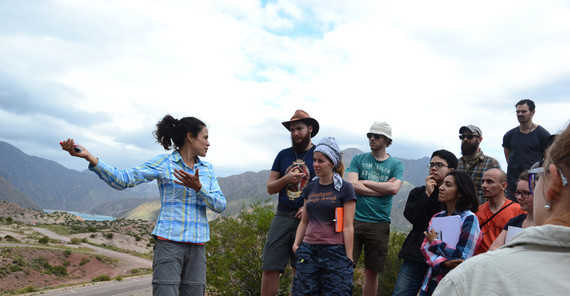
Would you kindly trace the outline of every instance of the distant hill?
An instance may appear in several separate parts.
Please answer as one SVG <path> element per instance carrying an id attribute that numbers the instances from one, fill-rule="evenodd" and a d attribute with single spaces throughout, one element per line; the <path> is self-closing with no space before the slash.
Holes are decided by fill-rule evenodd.
<path id="1" fill-rule="evenodd" d="M 116 217 L 137 217 L 143 219 L 156 219 L 159 194 L 156 183 L 152 182 L 121 191 L 115 190 L 103 182 L 93 173 L 88 171 L 80 172 L 66 168 L 55 162 L 48 160 L 28 155 L 8 143 L 0 142 L 0 198 L 10 198 L 23 201 L 28 197 L 29 201 L 36 204 L 36 209 L 68 210 L 103 215 L 110 215 Z M 275 205 L 277 201 L 277 196 L 268 194 L 266 190 L 266 184 L 269 174 L 269 169 L 258 172 L 249 172 L 218 179 L 221 188 L 227 200 L 227 209 L 222 215 L 236 215 L 243 206 L 249 206 L 252 202 L 268 200 Z M 392 215 L 392 226 L 397 229 L 406 230 L 411 227 L 403 217 L 403 211 L 409 191 L 414 187 L 424 185 L 429 158 L 425 157 L 417 160 L 399 159 L 405 164 L 404 184 L 398 194 L 394 197 Z M 353 156 L 363 152 L 354 148 L 350 148 L 343 151 L 343 162 L 347 168 Z M 34 208 L 32 204 L 22 206 Z M 211 211 L 209 216 L 215 216 Z"/>
<path id="2" fill-rule="evenodd" d="M 42 211 L 41 207 L 28 197 L 16 188 L 7 180 L 4 177 L 0 176 L 0 201 L 6 201 L 11 203 L 16 204 L 24 208 L 34 209 L 35 210 Z"/>
<path id="3" fill-rule="evenodd" d="M 64 210 L 69 210 L 97 214 L 106 214 L 92 211 L 98 205 L 105 202 L 115 202 L 129 198 L 150 198 L 158 196 L 158 190 L 155 184 L 144 184 L 128 190 L 120 191 L 114 189 L 105 184 L 93 173 L 88 171 L 80 172 L 66 168 L 56 162 L 33 156 L 28 155 L 10 144 L 0 141 L 0 175 L 15 188 L 35 202 L 41 209 Z M 8 192 L 7 186 L 0 186 L 0 192 Z"/>
<path id="4" fill-rule="evenodd" d="M 161 206 L 159 198 L 153 200 L 142 203 L 128 211 L 118 216 L 119 217 L 127 219 L 139 219 L 144 220 L 155 221 L 158 217 L 159 211 Z"/>
<path id="5" fill-rule="evenodd" d="M 225 195 L 227 202 L 227 210 L 221 215 L 226 216 L 235 215 L 241 210 L 243 206 L 247 206 L 257 201 L 263 201 L 267 200 L 275 206 L 277 203 L 277 194 L 269 195 L 266 190 L 266 185 L 270 170 L 266 170 L 258 172 L 247 172 L 240 174 L 218 179 L 221 188 Z M 402 231 L 406 231 L 411 229 L 411 225 L 403 216 L 406 201 L 410 190 L 417 186 L 423 185 L 425 181 L 425 175 L 427 171 L 426 165 L 429 161 L 428 157 L 417 160 L 411 160 L 401 159 L 406 168 L 404 176 L 405 181 L 397 195 L 394 197 L 391 218 L 393 228 Z M 145 219 L 156 219 L 160 205 L 159 200 L 145 202 L 120 217 L 124 218 Z M 347 168 L 353 156 L 363 152 L 354 148 L 350 148 L 343 151 L 343 162 Z M 209 212 L 209 218 L 212 218 L 213 213 Z"/>

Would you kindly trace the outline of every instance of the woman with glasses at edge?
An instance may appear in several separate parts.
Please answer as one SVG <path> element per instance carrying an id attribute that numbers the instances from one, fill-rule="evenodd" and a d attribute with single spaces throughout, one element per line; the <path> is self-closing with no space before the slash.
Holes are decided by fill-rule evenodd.
<path id="1" fill-rule="evenodd" d="M 475 256 L 461 264 L 441 281 L 435 291 L 434 295 L 522 295 L 568 295 L 570 288 L 568 269 L 570 265 L 570 186 L 567 181 L 570 174 L 570 124 L 558 135 L 552 145 L 545 151 L 545 163 L 529 170 L 529 191 L 534 195 L 533 206 L 533 213 L 536 226 L 527 228 L 500 249 Z"/>
<path id="2" fill-rule="evenodd" d="M 502 231 L 492 244 L 489 249 L 489 251 L 495 250 L 503 246 L 506 242 L 508 231 L 509 226 L 517 227 L 524 229 L 535 225 L 533 217 L 533 194 L 529 190 L 529 178 L 528 171 L 523 171 L 519 177 L 516 190 L 514 193 L 514 195 L 521 207 L 521 209 L 527 213 L 519 215 L 510 219 L 503 229 Z"/>

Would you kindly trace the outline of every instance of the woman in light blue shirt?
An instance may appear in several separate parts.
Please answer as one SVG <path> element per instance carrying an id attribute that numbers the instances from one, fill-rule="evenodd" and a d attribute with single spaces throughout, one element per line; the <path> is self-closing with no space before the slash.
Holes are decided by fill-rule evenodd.
<path id="1" fill-rule="evenodd" d="M 209 146 L 208 130 L 203 122 L 193 117 L 185 117 L 179 120 L 167 114 L 156 126 L 154 134 L 158 142 L 167 150 L 175 150 L 170 154 L 159 155 L 139 166 L 125 170 L 119 170 L 101 161 L 82 146 L 75 144 L 72 138 L 59 143 L 63 150 L 67 151 L 73 156 L 86 159 L 89 163 L 89 169 L 94 172 L 111 187 L 121 190 L 146 182 L 157 180 L 161 199 L 161 209 L 152 235 L 156 238 L 153 261 L 153 295 L 201 295 L 205 294 L 206 272 L 205 242 L 209 241 L 209 228 L 206 212 L 206 207 L 217 213 L 225 211 L 226 203 L 211 165 L 198 157 L 205 157 Z"/>

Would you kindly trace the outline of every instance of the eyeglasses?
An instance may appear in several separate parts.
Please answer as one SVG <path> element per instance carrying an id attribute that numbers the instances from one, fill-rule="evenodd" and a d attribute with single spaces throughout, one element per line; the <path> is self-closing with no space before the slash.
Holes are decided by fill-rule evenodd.
<path id="1" fill-rule="evenodd" d="M 379 138 L 380 140 L 381 135 L 377 134 L 369 133 L 367 133 L 367 138 L 370 139 L 373 137 L 378 140 Z"/>
<path id="2" fill-rule="evenodd" d="M 481 136 L 477 135 L 469 134 L 471 135 L 459 135 L 459 139 L 462 140 L 466 138 L 469 140 L 471 140 L 475 137 L 478 138 Z"/>
<path id="3" fill-rule="evenodd" d="M 541 174 L 544 172 L 544 168 L 542 167 L 543 161 L 541 161 L 536 163 L 528 170 L 529 178 L 528 182 L 529 184 L 529 189 L 530 193 L 534 195 L 534 188 L 535 188 L 540 176 L 537 174 Z"/>
<path id="4" fill-rule="evenodd" d="M 522 198 L 526 199 L 532 196 L 531 192 L 527 191 L 515 191 L 514 194 L 514 196 L 518 198 L 520 196 L 522 196 Z"/>
<path id="5" fill-rule="evenodd" d="M 430 169 L 436 167 L 434 168 L 439 169 L 443 167 L 448 167 L 448 166 L 440 162 L 435 162 L 437 163 L 431 163 L 427 164 L 427 167 L 430 168 Z"/>
<path id="6" fill-rule="evenodd" d="M 529 188 L 530 192 L 534 195 L 534 189 L 536 188 L 536 184 L 541 176 L 538 174 L 543 174 L 545 171 L 549 173 L 548 169 L 546 169 L 542 166 L 544 161 L 540 161 L 540 162 L 535 163 L 528 172 L 529 176 Z M 557 168 L 562 180 L 562 184 L 564 187 L 568 185 L 568 181 L 566 177 L 565 177 L 560 169 L 561 168 Z"/>

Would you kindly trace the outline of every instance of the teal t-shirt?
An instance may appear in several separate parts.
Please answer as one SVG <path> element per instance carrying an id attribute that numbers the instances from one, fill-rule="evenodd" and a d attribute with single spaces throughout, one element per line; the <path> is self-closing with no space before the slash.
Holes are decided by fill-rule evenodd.
<path id="1" fill-rule="evenodd" d="M 359 180 L 368 180 L 378 182 L 385 182 L 393 178 L 403 181 L 404 165 L 400 160 L 390 156 L 385 161 L 379 161 L 374 158 L 370 152 L 354 156 L 351 161 L 350 165 L 346 171 L 357 173 Z M 355 219 L 364 222 L 391 222 L 390 216 L 392 205 L 393 195 L 381 196 L 364 196 L 357 194 Z"/>

